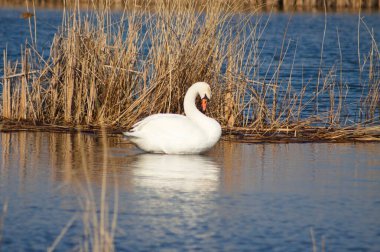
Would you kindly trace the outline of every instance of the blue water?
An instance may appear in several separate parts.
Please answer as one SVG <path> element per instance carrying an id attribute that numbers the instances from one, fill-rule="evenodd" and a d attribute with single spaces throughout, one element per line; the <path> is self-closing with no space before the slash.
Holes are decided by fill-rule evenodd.
<path id="1" fill-rule="evenodd" d="M 98 202 L 103 175 L 103 168 L 107 166 L 107 200 L 111 214 L 117 209 L 117 227 L 115 235 L 115 248 L 120 251 L 192 250 L 213 251 L 312 251 L 312 232 L 319 251 L 380 251 L 380 144 L 249 144 L 222 142 L 204 156 L 178 156 L 144 155 L 120 137 L 108 137 L 106 152 L 101 138 L 93 135 L 82 135 L 20 132 L 16 133 L 0 133 L 0 251 L 46 251 L 73 217 L 73 223 L 56 247 L 58 251 L 77 250 L 85 237 L 83 218 L 87 214 L 83 208 L 84 190 L 88 182 Z M 328 13 L 322 63 L 320 59 L 325 17 L 323 13 L 293 14 L 278 13 L 262 16 L 262 30 L 268 17 L 269 21 L 260 39 L 260 60 L 257 64 L 258 80 L 270 81 L 277 66 L 285 31 L 284 46 L 288 47 L 279 81 L 286 84 L 291 75 L 295 90 L 310 82 L 306 95 L 311 95 L 314 90 L 320 67 L 323 77 L 332 66 L 342 70 L 342 80 L 339 73 L 332 76 L 349 87 L 348 103 L 354 105 L 345 111 L 355 114 L 354 109 L 368 77 L 368 60 L 360 74 L 359 69 L 370 49 L 371 40 L 362 22 L 360 26 L 360 54 L 358 58 L 358 15 L 354 13 Z M 31 43 L 28 21 L 20 18 L 23 9 L 0 9 L 0 50 L 7 48 L 9 60 L 19 59 L 22 45 L 26 40 Z M 43 55 L 47 55 L 51 41 L 61 22 L 61 10 L 37 10 L 37 48 Z M 380 13 L 361 13 L 365 23 L 373 30 L 376 41 L 380 38 Z M 3 70 L 0 60 L 0 76 Z M 338 32 L 340 41 L 340 50 L 338 44 Z M 1 212 L 6 205 L 7 212 Z"/>
<path id="2" fill-rule="evenodd" d="M 51 245 L 71 218 L 75 219 L 65 235 L 56 247 L 58 251 L 78 250 L 84 237 L 83 216 L 87 213 L 83 209 L 84 189 L 88 183 L 99 203 L 103 175 L 107 177 L 107 200 L 112 216 L 116 194 L 118 214 L 115 246 L 118 251 L 186 251 L 191 250 L 214 251 L 313 251 L 312 232 L 318 250 L 333 251 L 380 251 L 380 145 L 375 143 L 359 144 L 322 144 L 318 143 L 296 144 L 246 144 L 222 141 L 206 155 L 180 156 L 143 154 L 119 136 L 108 138 L 106 151 L 103 139 L 93 135 L 19 132 L 21 133 L 0 133 L 0 208 L 7 204 L 9 210 L 3 215 L 2 240 L 1 247 L 3 251 L 43 251 Z"/>
<path id="3" fill-rule="evenodd" d="M 21 14 L 27 10 L 23 9 L 8 9 L 0 8 L 0 35 L 1 65 L 1 77 L 3 72 L 3 51 L 7 48 L 8 59 L 14 61 L 21 58 L 21 48 L 25 48 L 25 42 L 32 45 L 35 38 L 34 23 L 34 19 L 25 19 L 21 18 Z M 54 35 L 58 30 L 62 21 L 62 11 L 58 10 L 37 10 L 36 13 L 37 26 L 36 35 L 37 46 L 39 53 L 43 54 L 48 52 Z M 29 20 L 31 23 L 31 29 L 30 31 Z M 32 34 L 33 39 L 30 38 Z"/>

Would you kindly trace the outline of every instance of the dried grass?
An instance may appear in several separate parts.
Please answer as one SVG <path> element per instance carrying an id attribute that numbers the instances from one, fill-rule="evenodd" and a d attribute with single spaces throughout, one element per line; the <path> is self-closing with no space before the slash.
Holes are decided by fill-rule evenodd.
<path id="1" fill-rule="evenodd" d="M 326 8 L 330 11 L 354 11 L 361 8 L 371 10 L 377 10 L 379 7 L 379 2 L 371 0 L 353 1 L 319 1 L 315 0 L 303 1 L 295 1 L 279 0 L 275 1 L 271 0 L 221 0 L 231 5 L 238 3 L 240 4 L 239 11 L 250 11 L 258 8 L 262 8 L 267 11 L 275 10 L 278 11 L 320 11 Z M 145 8 L 149 7 L 152 8 L 160 1 L 152 0 L 112 0 L 111 7 L 116 9 L 121 8 L 126 4 L 130 6 L 136 5 Z M 64 7 L 64 1 L 58 0 L 39 0 L 35 2 L 38 7 L 50 8 Z M 24 6 L 26 0 L 0 0 L 0 5 L 5 6 Z M 95 6 L 102 5 L 102 0 L 92 0 L 90 4 L 88 0 L 79 0 L 82 6 L 95 5 Z M 204 0 L 195 1 L 200 5 L 206 1 Z M 189 0 L 179 0 L 185 2 Z"/>
<path id="2" fill-rule="evenodd" d="M 267 71 L 274 67 L 275 73 L 270 79 L 259 76 L 260 60 L 260 48 L 258 43 L 267 23 L 257 15 L 254 23 L 252 17 L 256 14 L 236 15 L 232 6 L 219 1 L 206 1 L 200 6 L 191 1 L 172 1 L 158 0 L 154 8 L 147 11 L 141 8 L 126 9 L 116 18 L 111 11 L 110 1 L 104 1 L 102 6 L 85 13 L 80 11 L 79 3 L 75 1 L 66 6 L 61 29 L 54 37 L 49 57 L 45 60 L 31 45 L 26 45 L 21 63 L 9 63 L 5 52 L 2 105 L 3 129 L 7 127 L 5 122 L 18 122 L 62 128 L 75 128 L 119 130 L 126 130 L 138 120 L 152 113 L 183 113 L 182 99 L 187 89 L 192 83 L 202 80 L 211 84 L 213 93 L 209 114 L 222 124 L 226 133 L 250 135 L 246 132 L 266 138 L 270 135 L 280 135 L 286 131 L 294 132 L 295 138 L 314 140 L 319 139 L 329 140 L 334 133 L 338 139 L 350 139 L 351 129 L 368 130 L 370 136 L 376 135 L 372 126 L 379 122 L 380 56 L 372 31 L 366 27 L 372 38 L 372 48 L 364 64 L 369 64 L 369 80 L 364 88 L 358 111 L 358 119 L 349 122 L 342 112 L 346 107 L 347 86 L 335 77 L 343 75 L 341 67 L 332 68 L 328 73 L 319 72 L 317 84 L 308 82 L 298 89 L 292 85 L 292 70 L 287 82 L 280 78 L 280 73 L 290 49 L 285 33 L 279 59 L 272 62 Z M 320 108 L 320 97 L 328 99 L 328 108 Z M 312 115 L 303 112 L 313 106 L 316 112 Z M 309 94 L 312 87 L 316 88 L 313 96 Z"/>

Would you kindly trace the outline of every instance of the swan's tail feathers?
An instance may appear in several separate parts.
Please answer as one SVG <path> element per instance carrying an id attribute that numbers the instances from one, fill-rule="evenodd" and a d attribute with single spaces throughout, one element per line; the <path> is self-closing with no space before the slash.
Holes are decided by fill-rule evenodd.
<path id="1" fill-rule="evenodd" d="M 136 138 L 137 137 L 135 133 L 137 132 L 129 131 L 127 132 L 123 132 L 123 135 L 129 139 L 134 138 Z"/>

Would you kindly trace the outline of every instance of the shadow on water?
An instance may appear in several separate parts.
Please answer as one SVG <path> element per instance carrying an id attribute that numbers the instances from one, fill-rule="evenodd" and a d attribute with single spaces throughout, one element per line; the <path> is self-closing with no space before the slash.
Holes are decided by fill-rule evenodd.
<path id="1" fill-rule="evenodd" d="M 222 141 L 207 154 L 187 156 L 144 154 L 120 136 L 103 137 L 95 135 L 29 132 L 0 133 L 0 210 L 7 203 L 8 209 L 2 223 L 2 246 L 5 251 L 42 251 L 49 247 L 74 215 L 85 212 L 81 206 L 83 188 L 88 184 L 93 191 L 95 198 L 99 200 L 104 176 L 107 180 L 110 211 L 118 203 L 117 231 L 115 235 L 115 249 L 128 251 L 170 249 L 219 251 L 223 250 L 300 251 L 311 250 L 310 229 L 314 231 L 318 248 L 321 240 L 325 240 L 327 251 L 358 249 L 376 251 L 380 246 L 380 234 L 377 228 L 380 224 L 380 168 L 380 144 L 245 144 Z M 83 228 L 80 221 L 76 221 L 59 244 L 57 250 L 68 250 L 77 246 L 83 236 Z M 104 139 L 108 146 L 105 153 Z M 113 193 L 116 185 L 118 194 Z"/>

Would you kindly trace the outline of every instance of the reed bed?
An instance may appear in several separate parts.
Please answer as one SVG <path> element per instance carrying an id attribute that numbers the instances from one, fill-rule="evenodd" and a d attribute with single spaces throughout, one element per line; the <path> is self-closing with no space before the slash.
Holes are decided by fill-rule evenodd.
<path id="1" fill-rule="evenodd" d="M 302 11 L 308 11 L 323 10 L 325 5 L 330 10 L 344 11 L 345 10 L 357 10 L 361 8 L 375 10 L 379 9 L 379 2 L 371 0 L 328 0 L 324 1 L 312 0 L 279 0 L 275 1 L 271 0 L 223 0 L 232 4 L 239 3 L 239 11 L 247 11 L 256 9 L 259 7 L 265 10 L 278 10 L 291 11 L 295 10 Z M 148 7 L 153 7 L 160 2 L 159 1 L 153 0 L 114 0 L 110 3 L 112 8 L 122 8 L 126 4 L 132 6 L 136 4 L 139 6 Z M 37 6 L 45 8 L 55 8 L 64 6 L 64 1 L 58 0 L 39 0 L 35 1 Z M 0 0 L 0 5 L 7 6 L 23 6 L 26 2 L 23 0 Z M 91 4 L 98 5 L 102 4 L 103 0 L 93 0 Z M 83 5 L 89 5 L 88 0 L 80 0 L 79 2 Z M 205 0 L 196 1 L 201 5 Z M 181 0 L 185 2 L 188 0 Z"/>
<path id="2" fill-rule="evenodd" d="M 49 57 L 42 57 L 36 49 L 36 41 L 31 28 L 31 42 L 22 48 L 23 56 L 19 62 L 9 62 L 4 51 L 4 69 L 2 102 L 1 109 L 3 130 L 28 125 L 28 128 L 40 127 L 59 130 L 66 129 L 96 130 L 102 128 L 116 132 L 128 129 L 138 120 L 153 113 L 183 113 L 183 98 L 188 86 L 197 81 L 205 81 L 211 84 L 213 96 L 208 113 L 222 124 L 225 133 L 238 138 L 255 139 L 271 139 L 340 141 L 347 140 L 378 140 L 380 69 L 380 54 L 371 30 L 367 28 L 372 38 L 372 47 L 362 64 L 369 65 L 369 79 L 362 88 L 362 95 L 358 102 L 355 119 L 349 118 L 344 111 L 347 107 L 346 98 L 349 89 L 338 76 L 342 76 L 342 69 L 337 66 L 324 73 L 321 69 L 317 78 L 297 87 L 293 86 L 291 73 L 286 80 L 281 79 L 280 73 L 290 49 L 285 35 L 279 59 L 273 59 L 264 79 L 260 74 L 261 61 L 259 41 L 265 29 L 265 23 L 256 12 L 245 15 L 236 15 L 235 7 L 221 1 L 206 1 L 200 6 L 193 1 L 173 1 L 157 0 L 153 10 L 147 11 L 141 8 L 130 8 L 126 5 L 120 15 L 115 16 L 111 10 L 110 1 L 104 1 L 102 5 L 86 12 L 81 11 L 79 1 L 67 3 L 61 27 L 53 39 Z M 314 107 L 314 113 L 304 113 L 309 108 Z M 266 76 L 274 69 L 274 76 Z M 324 99 L 324 107 L 319 104 Z"/>

